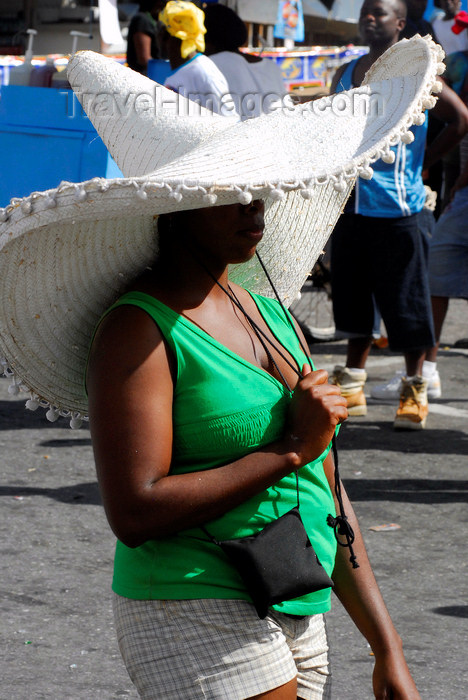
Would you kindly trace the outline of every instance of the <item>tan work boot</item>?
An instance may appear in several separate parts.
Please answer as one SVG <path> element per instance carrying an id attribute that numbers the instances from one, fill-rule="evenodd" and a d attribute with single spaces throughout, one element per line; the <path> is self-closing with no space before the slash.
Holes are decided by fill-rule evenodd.
<path id="1" fill-rule="evenodd" d="M 428 406 L 427 391 L 428 381 L 421 376 L 416 376 L 409 380 L 403 376 L 400 397 L 400 402 L 393 425 L 394 429 L 411 430 L 424 429 L 429 410 Z"/>
<path id="2" fill-rule="evenodd" d="M 367 407 L 366 400 L 363 389 L 367 378 L 367 373 L 363 370 L 359 373 L 350 371 L 347 367 L 336 366 L 330 379 L 330 383 L 339 386 L 343 397 L 347 399 L 347 406 L 349 415 L 356 416 L 363 416 L 367 414 Z"/>

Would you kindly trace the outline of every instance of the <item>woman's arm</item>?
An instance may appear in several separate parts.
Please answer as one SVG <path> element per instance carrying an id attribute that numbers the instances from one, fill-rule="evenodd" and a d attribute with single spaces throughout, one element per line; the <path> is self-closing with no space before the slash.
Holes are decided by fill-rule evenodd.
<path id="1" fill-rule="evenodd" d="M 404 657 L 401 640 L 394 626 L 384 602 L 373 573 L 354 511 L 342 484 L 342 493 L 344 508 L 355 534 L 355 541 L 353 545 L 359 568 L 353 569 L 350 561 L 348 548 L 338 546 L 333 578 L 335 585 L 334 591 L 353 621 L 369 643 L 375 656 L 375 666 L 373 676 L 373 687 L 376 700 L 420 700 L 420 696 L 411 676 Z M 333 493 L 335 485 L 333 456 L 330 452 L 324 463 L 325 472 Z"/>
<path id="2" fill-rule="evenodd" d="M 327 384 L 327 374 L 323 370 L 311 373 L 298 384 L 292 402 L 290 422 L 283 438 L 241 459 L 217 468 L 171 476 L 173 388 L 171 358 L 157 326 L 145 312 L 135 307 L 128 306 L 116 309 L 104 319 L 96 335 L 90 356 L 87 380 L 90 422 L 98 479 L 108 520 L 117 537 L 130 547 L 138 546 L 146 541 L 202 524 L 220 516 L 320 455 L 328 444 L 337 424 L 347 416 L 346 405 L 337 388 Z M 316 424 L 317 430 L 311 435 L 310 424 Z"/>

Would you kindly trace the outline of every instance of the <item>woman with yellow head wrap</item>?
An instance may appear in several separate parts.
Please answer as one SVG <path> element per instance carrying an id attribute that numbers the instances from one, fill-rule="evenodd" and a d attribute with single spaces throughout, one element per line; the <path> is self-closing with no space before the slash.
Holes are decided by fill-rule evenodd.
<path id="1" fill-rule="evenodd" d="M 195 51 L 204 52 L 205 48 L 204 35 L 206 31 L 204 24 L 204 12 L 192 3 L 182 0 L 171 0 L 159 14 L 159 19 L 162 23 L 169 34 L 174 37 L 181 40 L 181 54 L 182 58 L 186 58 Z"/>
<path id="2" fill-rule="evenodd" d="M 206 31 L 204 24 L 204 12 L 191 2 L 180 0 L 171 0 L 159 14 L 160 27 L 158 37 L 161 53 L 169 59 L 172 70 L 164 85 L 195 103 L 191 114 L 201 113 L 198 104 L 220 114 L 238 116 L 238 111 L 229 90 L 227 80 L 211 59 L 202 54 L 205 48 L 204 35 Z"/>

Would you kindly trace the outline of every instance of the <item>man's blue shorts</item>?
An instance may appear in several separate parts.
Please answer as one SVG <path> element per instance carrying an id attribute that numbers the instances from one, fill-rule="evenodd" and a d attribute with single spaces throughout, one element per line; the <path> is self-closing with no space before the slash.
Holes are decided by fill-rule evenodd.
<path id="1" fill-rule="evenodd" d="M 331 261 L 333 305 L 336 328 L 352 337 L 372 336 L 376 303 L 385 325 L 391 350 L 401 352 L 425 349 L 435 345 L 427 266 L 428 250 L 428 226 L 425 218 L 421 213 L 406 217 L 390 218 L 367 217 L 357 214 L 344 213 L 340 218 L 332 236 Z"/>

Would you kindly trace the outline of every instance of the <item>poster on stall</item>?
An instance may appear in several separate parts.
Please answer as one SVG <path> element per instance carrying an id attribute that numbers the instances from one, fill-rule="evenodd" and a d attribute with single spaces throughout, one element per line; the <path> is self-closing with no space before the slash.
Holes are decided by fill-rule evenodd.
<path id="1" fill-rule="evenodd" d="M 279 0 L 278 6 L 277 20 L 274 29 L 274 37 L 284 39 L 291 39 L 296 42 L 300 42 L 304 41 L 304 22 L 302 4 L 302 0 Z"/>

